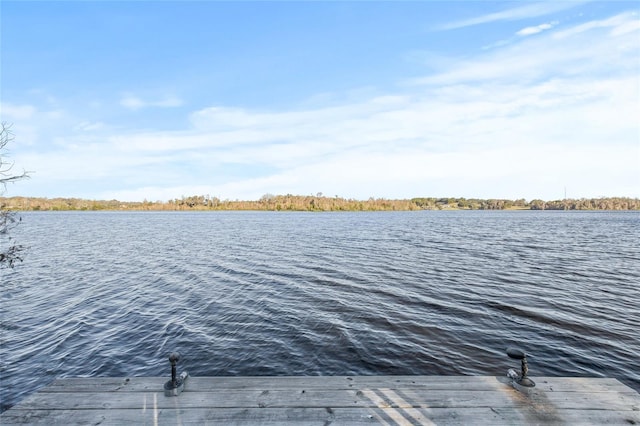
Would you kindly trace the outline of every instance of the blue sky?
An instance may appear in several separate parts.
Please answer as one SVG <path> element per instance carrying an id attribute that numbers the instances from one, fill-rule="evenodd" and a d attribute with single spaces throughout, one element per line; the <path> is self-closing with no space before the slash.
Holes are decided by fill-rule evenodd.
<path id="1" fill-rule="evenodd" d="M 365 2 L 335 2 L 10 1 L 1 1 L 1 120 L 12 124 L 15 137 L 9 152 L 18 169 L 34 171 L 31 179 L 8 186 L 5 195 L 132 200 L 165 200 L 192 195 L 208 195 L 226 199 L 256 199 L 265 194 L 322 194 L 347 198 L 445 196 L 474 198 L 557 199 L 567 197 L 640 196 L 640 6 L 635 2 L 554 1 L 550 2 Z"/>

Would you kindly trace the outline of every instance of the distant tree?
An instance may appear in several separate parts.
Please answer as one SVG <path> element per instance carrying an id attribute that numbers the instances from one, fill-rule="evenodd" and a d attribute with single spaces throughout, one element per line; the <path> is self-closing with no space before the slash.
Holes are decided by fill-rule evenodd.
<path id="1" fill-rule="evenodd" d="M 546 206 L 546 205 L 545 201 L 537 199 L 533 199 L 535 200 L 531 200 L 530 205 L 530 209 L 533 210 L 545 210 Z"/>
<path id="2" fill-rule="evenodd" d="M 19 223 L 20 218 L 3 203 L 0 203 L 0 268 L 9 268 L 14 266 L 15 262 L 22 261 L 21 253 L 25 247 L 15 243 L 10 235 L 10 230 Z M 12 170 L 13 163 L 6 161 L 6 145 L 14 139 L 10 124 L 3 122 L 0 125 L 0 195 L 3 195 L 6 190 L 6 184 L 27 178 L 30 175 L 24 171 L 20 174 L 14 174 Z"/>

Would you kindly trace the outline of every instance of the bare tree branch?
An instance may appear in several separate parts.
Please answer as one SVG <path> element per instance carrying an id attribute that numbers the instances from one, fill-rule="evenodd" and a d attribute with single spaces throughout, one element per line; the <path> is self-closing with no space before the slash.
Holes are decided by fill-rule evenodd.
<path id="1" fill-rule="evenodd" d="M 0 207 L 0 269 L 7 267 L 12 268 L 16 262 L 22 262 L 22 253 L 25 249 L 24 246 L 16 244 L 9 235 L 9 231 L 19 223 L 21 219 L 3 204 Z M 3 121 L 0 125 L 0 195 L 2 195 L 6 189 L 6 184 L 12 182 L 27 178 L 29 177 L 29 173 L 24 171 L 20 174 L 11 174 L 14 163 L 5 161 L 6 155 L 2 155 L 6 148 L 7 144 L 14 140 L 14 136 L 10 125 Z"/>

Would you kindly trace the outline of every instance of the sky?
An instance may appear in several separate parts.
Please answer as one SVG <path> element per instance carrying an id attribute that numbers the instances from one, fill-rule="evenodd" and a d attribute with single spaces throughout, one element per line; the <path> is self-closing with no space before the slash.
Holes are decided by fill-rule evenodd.
<path id="1" fill-rule="evenodd" d="M 378 198 L 447 197 L 557 200 L 563 198 L 640 197 L 640 2 L 516 1 L 283 2 L 155 1 L 0 1 L 0 120 L 11 124 L 15 138 L 7 148 L 15 171 L 30 170 L 32 178 L 7 186 L 4 196 L 65 197 L 130 201 L 162 201 L 194 195 L 207 195 L 225 200 L 255 200 L 266 194 L 322 195 L 359 199 Z"/>

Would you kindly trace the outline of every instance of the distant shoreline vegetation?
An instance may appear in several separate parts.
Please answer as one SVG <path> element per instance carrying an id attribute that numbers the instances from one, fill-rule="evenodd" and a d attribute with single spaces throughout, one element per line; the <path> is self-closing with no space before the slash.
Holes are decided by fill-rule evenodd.
<path id="1" fill-rule="evenodd" d="M 619 197 L 580 199 L 567 199 L 550 201 L 536 200 L 477 199 L 455 198 L 417 198 L 398 200 L 379 198 L 370 198 L 366 200 L 345 199 L 337 196 L 328 198 L 320 193 L 314 196 L 286 195 L 276 195 L 266 194 L 256 201 L 224 200 L 207 196 L 192 196 L 166 201 L 123 202 L 116 200 L 92 200 L 69 198 L 0 197 L 0 205 L 7 209 L 23 211 L 241 211 L 404 211 L 429 210 L 640 210 L 640 199 Z"/>

